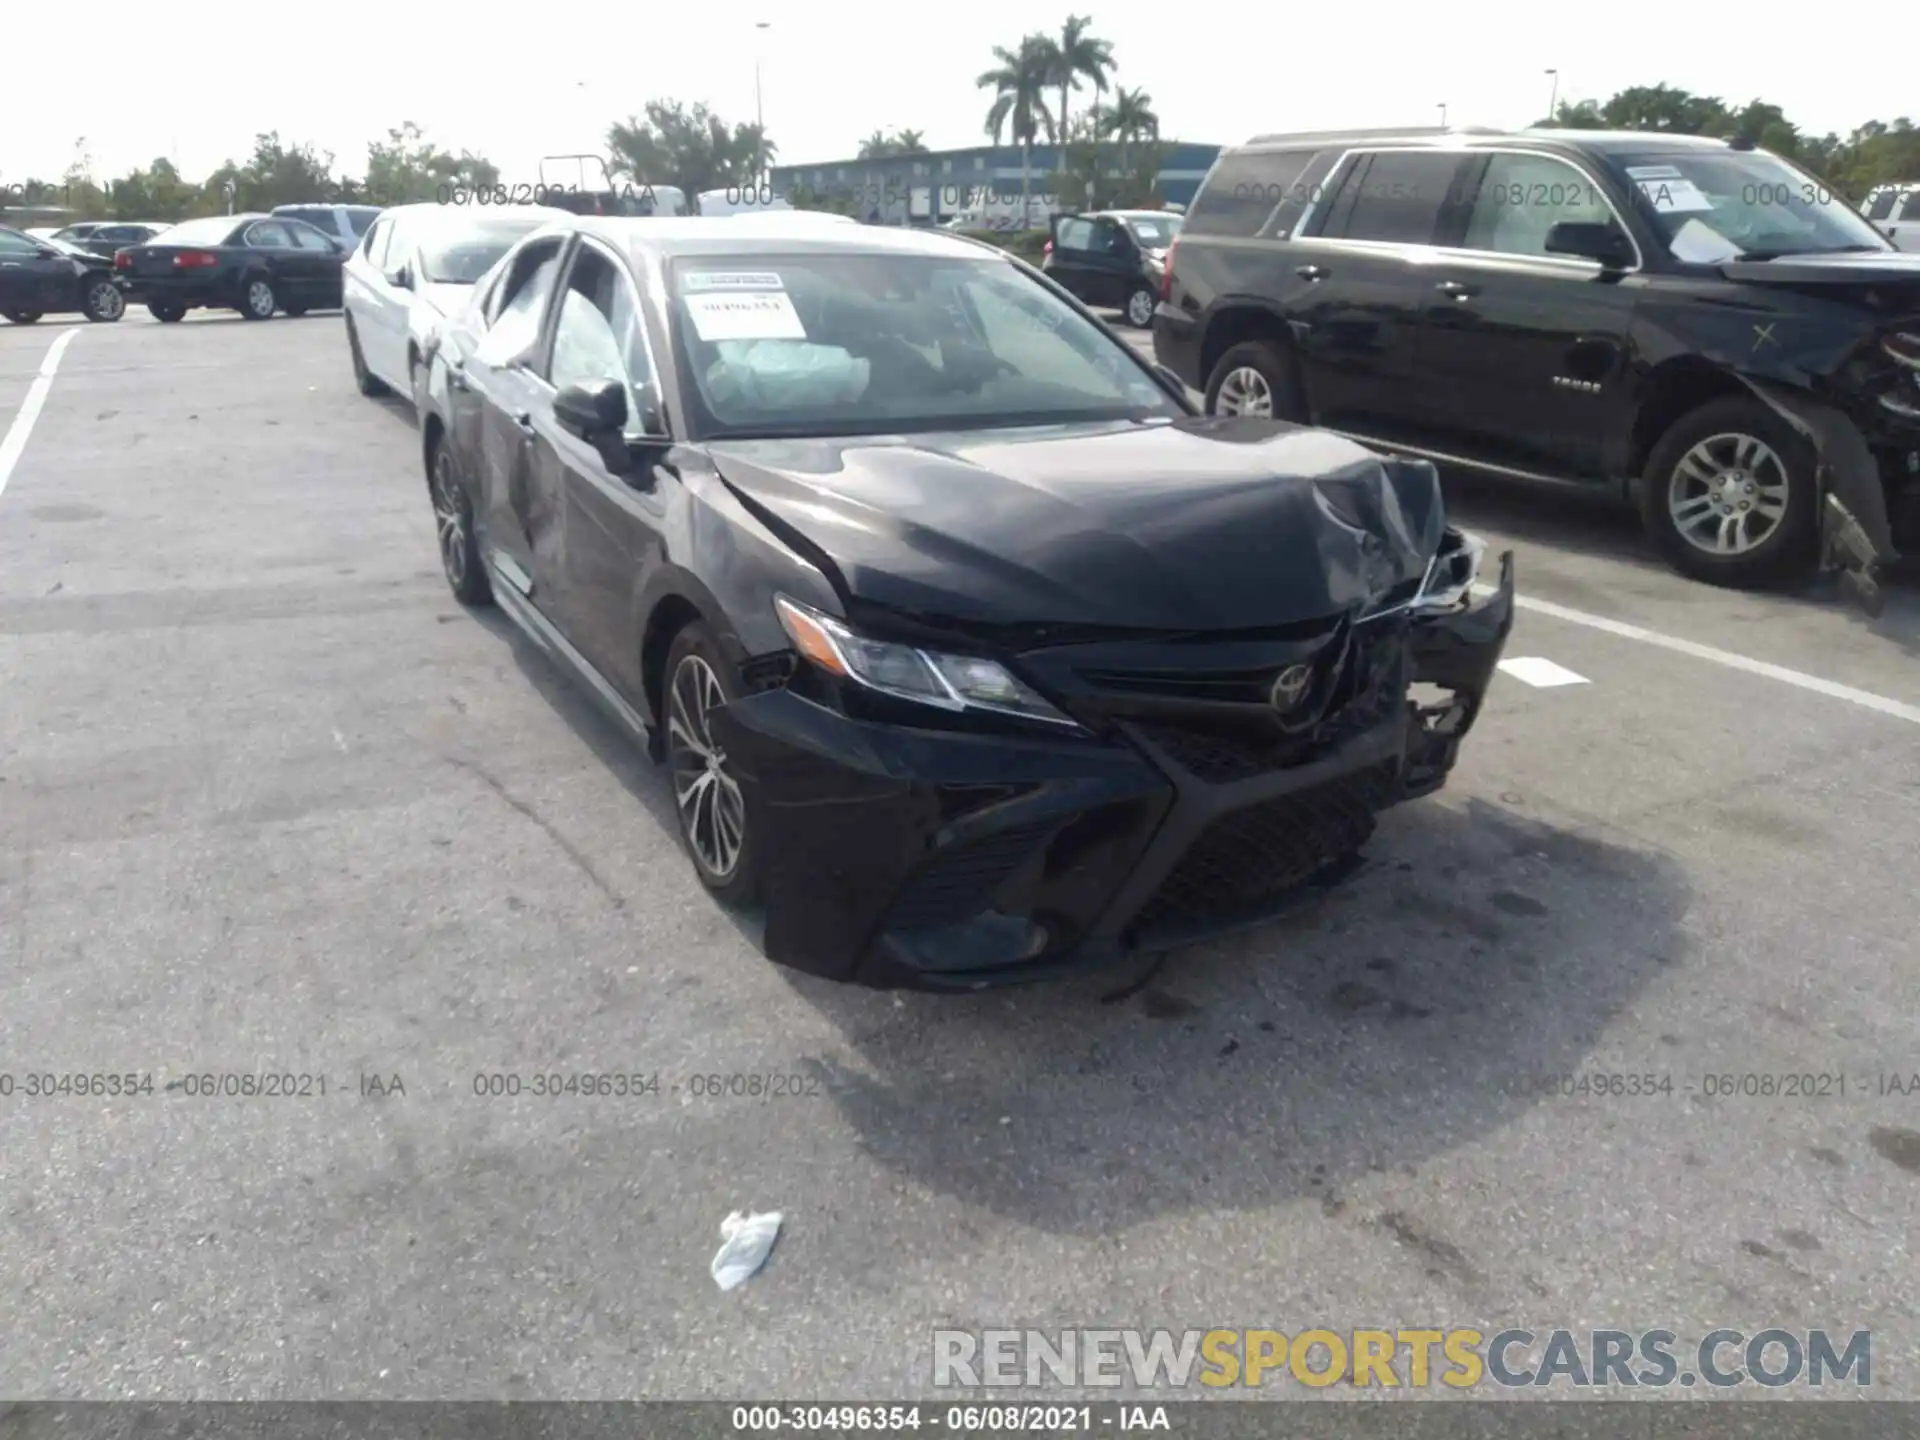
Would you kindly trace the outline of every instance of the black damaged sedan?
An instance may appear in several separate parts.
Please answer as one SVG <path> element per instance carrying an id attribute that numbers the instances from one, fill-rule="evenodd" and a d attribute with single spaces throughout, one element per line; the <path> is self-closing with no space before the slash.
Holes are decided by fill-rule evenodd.
<path id="1" fill-rule="evenodd" d="M 449 584 L 465 603 L 495 601 L 670 767 L 684 846 L 702 883 L 727 902 L 764 902 L 768 955 L 798 969 L 874 985 L 976 988 L 1187 941 L 1270 914 L 1306 886 L 1346 874 L 1383 809 L 1441 786 L 1476 715 L 1513 620 L 1511 557 L 1481 583 L 1481 545 L 1446 524 L 1434 468 L 1275 421 L 1199 418 L 1180 389 L 1031 268 L 968 240 L 885 229 L 585 218 L 556 221 L 509 251 L 429 358 L 422 455 Z"/>

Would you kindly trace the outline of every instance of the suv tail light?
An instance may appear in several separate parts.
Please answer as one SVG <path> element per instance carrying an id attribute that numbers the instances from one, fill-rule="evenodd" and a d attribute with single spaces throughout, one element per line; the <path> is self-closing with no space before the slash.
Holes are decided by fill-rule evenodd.
<path id="1" fill-rule="evenodd" d="M 1042 254 L 1043 260 L 1050 258 L 1054 250 L 1054 241 L 1050 238 L 1043 243 Z"/>
<path id="2" fill-rule="evenodd" d="M 190 250 L 177 253 L 172 260 L 175 268 L 206 268 L 216 266 L 220 263 L 220 257 L 213 252 L 197 250 Z"/>
<path id="3" fill-rule="evenodd" d="M 132 257 L 130 251 L 126 249 L 116 251 L 113 260 L 115 270 L 130 270 L 132 266 Z"/>
<path id="4" fill-rule="evenodd" d="M 1175 235 L 1169 244 L 1163 264 L 1159 299 L 1163 302 L 1170 301 L 1175 259 L 1179 237 Z"/>

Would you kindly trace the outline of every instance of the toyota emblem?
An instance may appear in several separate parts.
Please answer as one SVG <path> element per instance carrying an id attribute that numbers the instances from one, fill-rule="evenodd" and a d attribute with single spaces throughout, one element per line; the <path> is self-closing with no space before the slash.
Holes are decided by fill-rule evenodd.
<path id="1" fill-rule="evenodd" d="M 1311 666 L 1302 663 L 1289 666 L 1278 675 L 1270 689 L 1269 700 L 1275 710 L 1283 713 L 1290 712 L 1298 706 L 1309 690 L 1313 678 Z"/>

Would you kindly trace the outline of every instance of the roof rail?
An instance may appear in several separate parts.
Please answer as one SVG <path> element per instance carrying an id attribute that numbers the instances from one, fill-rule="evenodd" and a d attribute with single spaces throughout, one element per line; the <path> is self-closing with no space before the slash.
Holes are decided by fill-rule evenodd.
<path id="1" fill-rule="evenodd" d="M 1348 140 L 1369 140 L 1408 136 L 1444 135 L 1451 132 L 1445 127 L 1415 126 L 1312 132 L 1273 133 L 1257 135 L 1244 143 L 1251 145 L 1305 142 L 1330 144 Z"/>

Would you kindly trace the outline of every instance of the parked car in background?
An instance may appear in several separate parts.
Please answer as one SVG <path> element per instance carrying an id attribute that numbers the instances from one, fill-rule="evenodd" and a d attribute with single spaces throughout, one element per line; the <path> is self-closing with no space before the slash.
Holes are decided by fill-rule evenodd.
<path id="1" fill-rule="evenodd" d="M 893 227 L 582 218 L 537 231 L 510 252 L 448 332 L 429 369 L 421 453 L 448 585 L 468 605 L 493 601 L 667 765 L 692 870 L 724 902 L 763 901 L 769 957 L 834 979 L 959 989 L 1041 978 L 1087 962 L 1179 944 L 1282 908 L 1308 883 L 1349 875 L 1383 808 L 1440 789 L 1479 710 L 1514 616 L 1511 556 L 1479 598 L 1481 545 L 1446 525 L 1435 468 L 1289 425 L 1198 418 L 1179 387 L 1001 251 L 967 240 Z"/>
<path id="2" fill-rule="evenodd" d="M 540 206 L 453 207 L 424 202 L 384 210 L 343 268 L 343 303 L 349 355 L 360 393 L 374 397 L 391 389 L 417 399 L 417 373 L 423 357 L 430 353 L 444 319 L 470 300 L 473 287 L 518 240 L 540 226 L 566 217 L 566 211 Z"/>
<path id="3" fill-rule="evenodd" d="M 127 246 L 144 243 L 170 228 L 170 222 L 87 222 L 55 232 L 53 237 L 110 260 L 116 251 Z"/>
<path id="4" fill-rule="evenodd" d="M 263 214 L 242 214 L 185 221 L 148 243 L 119 250 L 114 260 L 115 275 L 127 300 L 143 303 L 157 320 L 176 323 L 194 308 L 231 308 L 251 320 L 265 320 L 280 312 L 292 316 L 341 305 L 343 252 L 337 242 L 300 220 Z"/>
<path id="5" fill-rule="evenodd" d="M 1267 415 L 1336 430 L 1369 444 L 1517 479 L 1569 484 L 1638 500 L 1649 534 L 1677 570 L 1714 584 L 1780 584 L 1829 562 L 1869 610 L 1879 605 L 1878 568 L 1920 535 L 1920 264 L 1812 175 L 1767 152 L 1696 136 L 1592 132 L 1376 131 L 1263 138 L 1222 154 L 1203 182 L 1171 257 L 1153 328 L 1156 357 L 1205 394 L 1209 413 Z"/>
<path id="6" fill-rule="evenodd" d="M 22 231 L 0 226 L 0 315 L 16 324 L 30 324 L 49 314 L 80 313 L 93 322 L 119 321 L 126 308 L 108 260 L 51 239 L 38 239 Z"/>
<path id="7" fill-rule="evenodd" d="M 1870 192 L 1862 208 L 1865 217 L 1880 227 L 1900 250 L 1911 252 L 1920 251 L 1920 181 L 1877 186 Z"/>
<path id="8" fill-rule="evenodd" d="M 277 217 L 296 219 L 314 227 L 349 251 L 358 245 L 374 221 L 382 211 L 381 207 L 355 204 L 303 204 L 278 205 L 271 213 Z"/>
<path id="9" fill-rule="evenodd" d="M 1130 325 L 1140 329 L 1150 326 L 1162 281 L 1165 257 L 1180 229 L 1182 218 L 1159 211 L 1102 211 L 1055 215 L 1052 220 L 1051 237 L 1043 248 L 1042 269 L 1057 283 L 1089 305 L 1121 309 Z"/>

